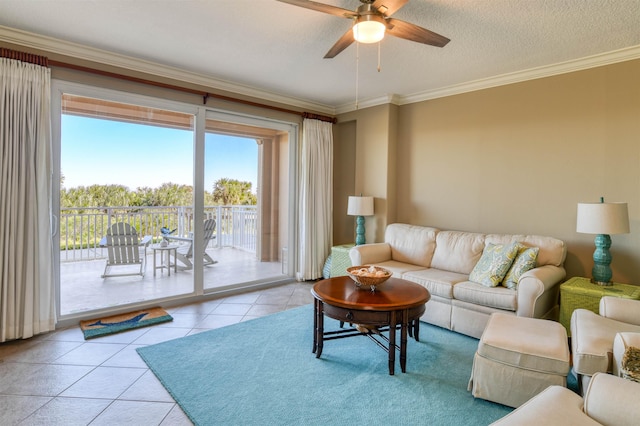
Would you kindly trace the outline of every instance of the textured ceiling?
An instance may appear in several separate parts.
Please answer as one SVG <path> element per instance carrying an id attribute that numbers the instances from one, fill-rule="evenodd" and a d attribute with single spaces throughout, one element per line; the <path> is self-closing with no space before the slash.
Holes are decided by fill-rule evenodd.
<path id="1" fill-rule="evenodd" d="M 637 56 L 640 49 L 640 0 L 411 0 L 393 17 L 414 23 L 450 38 L 451 42 L 442 49 L 387 36 L 380 45 L 381 71 L 377 73 L 378 45 L 359 45 L 359 68 L 356 64 L 356 44 L 351 45 L 334 59 L 323 59 L 324 54 L 351 25 L 349 20 L 271 0 L 0 0 L 0 25 L 55 38 L 192 72 L 222 83 L 227 87 L 237 85 L 242 93 L 252 89 L 292 99 L 293 103 L 316 105 L 326 110 L 346 110 L 355 104 L 357 80 L 360 105 L 382 99 L 409 99 L 496 77 L 554 65 L 628 48 Z M 361 3 L 355 0 L 317 0 L 325 3 L 353 10 Z"/>

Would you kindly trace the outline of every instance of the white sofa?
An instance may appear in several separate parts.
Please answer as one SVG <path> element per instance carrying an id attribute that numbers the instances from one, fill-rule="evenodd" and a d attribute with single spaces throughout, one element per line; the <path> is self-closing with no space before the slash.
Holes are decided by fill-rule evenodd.
<path id="1" fill-rule="evenodd" d="M 431 297 L 422 320 L 457 332 L 479 338 L 491 314 L 496 311 L 526 317 L 556 319 L 558 311 L 558 285 L 566 275 L 563 265 L 566 255 L 566 246 L 563 241 L 550 237 L 530 235 L 487 234 L 457 231 L 440 230 L 436 228 L 395 223 L 387 226 L 383 243 L 366 244 L 353 247 L 349 253 L 352 265 L 377 265 L 391 270 L 393 275 L 422 285 L 430 291 Z M 536 267 L 522 274 L 516 289 L 510 289 L 502 286 L 488 287 L 468 280 L 469 275 L 480 258 L 487 243 L 507 244 L 518 241 L 526 246 L 539 248 Z"/>
<path id="2" fill-rule="evenodd" d="M 596 373 L 590 383 L 584 399 L 572 391 L 561 386 L 551 386 L 506 416 L 492 424 L 492 426 L 542 426 L 549 425 L 578 426 L 596 425 L 623 426 L 637 425 L 640 417 L 640 404 L 638 404 L 638 392 L 640 392 L 640 384 L 611 375 L 603 373 Z"/>

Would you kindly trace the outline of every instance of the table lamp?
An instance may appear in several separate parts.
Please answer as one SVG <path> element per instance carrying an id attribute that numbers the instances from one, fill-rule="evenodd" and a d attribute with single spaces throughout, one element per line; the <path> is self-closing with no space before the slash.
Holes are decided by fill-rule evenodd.
<path id="1" fill-rule="evenodd" d="M 349 196 L 348 203 L 348 210 L 347 214 L 351 216 L 356 216 L 356 245 L 360 245 L 365 244 L 365 221 L 364 216 L 372 216 L 374 213 L 374 198 L 370 196 Z"/>
<path id="2" fill-rule="evenodd" d="M 578 203 L 577 210 L 577 222 L 576 231 L 582 233 L 597 234 L 595 238 L 595 250 L 593 255 L 594 265 L 592 271 L 592 282 L 601 285 L 612 285 L 612 272 L 610 266 L 612 257 L 609 251 L 611 244 L 610 234 L 622 234 L 630 232 L 627 203 L 605 203 L 601 196 L 601 203 Z"/>

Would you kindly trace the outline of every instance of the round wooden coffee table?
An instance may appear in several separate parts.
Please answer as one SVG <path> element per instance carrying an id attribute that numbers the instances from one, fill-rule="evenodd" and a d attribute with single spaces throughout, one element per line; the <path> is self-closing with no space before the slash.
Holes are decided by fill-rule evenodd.
<path id="1" fill-rule="evenodd" d="M 316 283 L 311 291 L 314 297 L 314 336 L 313 351 L 318 359 L 321 355 L 324 341 L 354 336 L 365 335 L 373 340 L 389 354 L 389 374 L 394 375 L 395 359 L 395 350 L 400 349 L 400 364 L 402 372 L 406 372 L 406 356 L 407 334 L 412 335 L 417 342 L 419 338 L 419 318 L 425 311 L 425 304 L 430 298 L 430 294 L 424 287 L 408 281 L 391 277 L 375 292 L 358 288 L 350 277 L 344 276 L 323 280 Z M 355 328 L 350 328 L 324 332 L 324 315 L 344 323 L 369 325 L 377 327 L 377 332 L 373 333 L 360 332 Z M 396 331 L 400 329 L 400 346 L 396 346 Z M 387 330 L 388 336 L 383 335 Z"/>

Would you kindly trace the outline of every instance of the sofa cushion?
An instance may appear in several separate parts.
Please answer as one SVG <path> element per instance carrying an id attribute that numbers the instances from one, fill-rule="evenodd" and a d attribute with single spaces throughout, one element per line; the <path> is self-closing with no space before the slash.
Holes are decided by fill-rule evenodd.
<path id="1" fill-rule="evenodd" d="M 484 234 L 455 231 L 439 231 L 436 236 L 436 247 L 431 264 L 432 268 L 460 273 L 469 275 L 480 258 L 484 249 Z"/>
<path id="2" fill-rule="evenodd" d="M 454 299 L 478 305 L 510 311 L 516 311 L 517 307 L 517 294 L 515 290 L 505 288 L 501 286 L 493 287 L 487 287 L 479 283 L 468 281 L 457 283 L 453 288 L 453 295 Z"/>
<path id="3" fill-rule="evenodd" d="M 527 247 L 526 245 L 518 243 L 518 251 L 517 256 L 506 274 L 502 283 L 503 286 L 511 289 L 515 289 L 522 274 L 527 271 L 533 269 L 536 265 L 537 256 L 540 248 L 534 247 Z"/>
<path id="4" fill-rule="evenodd" d="M 439 231 L 435 228 L 402 224 L 391 224 L 387 226 L 385 233 L 385 242 L 391 246 L 391 258 L 396 261 L 410 264 L 419 265 L 426 268 L 430 267 L 436 244 L 436 233 Z"/>
<path id="5" fill-rule="evenodd" d="M 482 284 L 489 287 L 495 287 L 501 283 L 517 255 L 519 246 L 515 242 L 507 245 L 501 244 L 488 244 L 485 248 L 480 259 L 475 266 L 469 276 L 469 280 Z"/>
<path id="6" fill-rule="evenodd" d="M 422 266 L 415 265 L 397 261 L 393 260 L 383 262 L 375 263 L 372 265 L 382 267 L 391 271 L 393 277 L 398 278 L 402 278 L 404 274 L 411 271 L 420 270 L 425 270 Z"/>
<path id="7" fill-rule="evenodd" d="M 453 288 L 455 284 L 468 280 L 468 276 L 464 274 L 441 270 L 433 268 L 428 268 L 404 273 L 402 278 L 419 284 L 425 287 L 429 291 L 432 296 L 434 295 L 449 299 L 453 299 Z"/>

